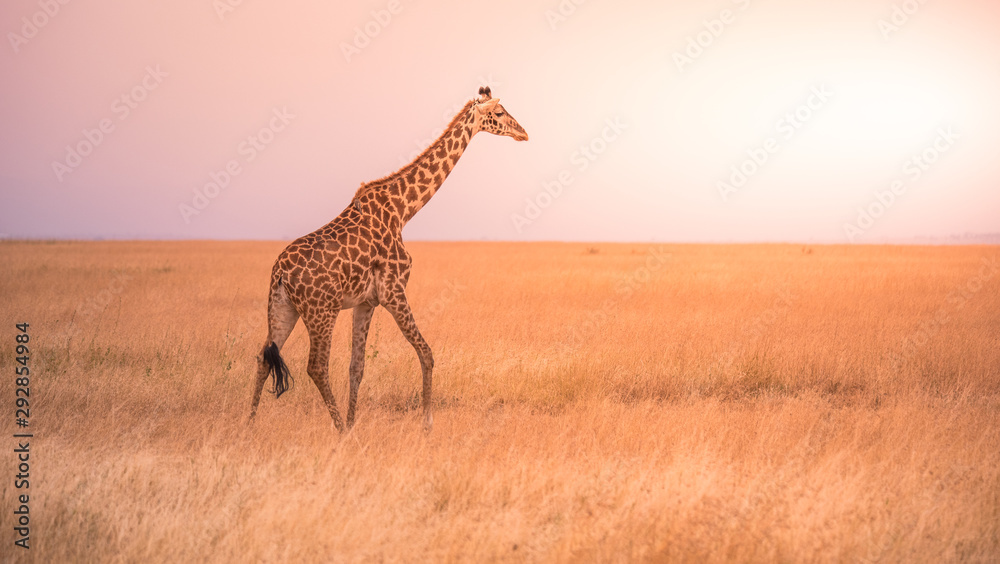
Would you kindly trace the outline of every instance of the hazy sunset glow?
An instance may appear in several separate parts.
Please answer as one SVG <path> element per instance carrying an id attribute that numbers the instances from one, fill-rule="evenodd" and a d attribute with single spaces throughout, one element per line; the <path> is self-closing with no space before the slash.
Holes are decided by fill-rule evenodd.
<path id="1" fill-rule="evenodd" d="M 172 4 L 17 0 L 3 3 L 0 22 L 7 41 L 0 56 L 3 79 L 0 138 L 0 233 L 7 238 L 290 239 L 312 230 L 338 215 L 362 182 L 387 175 L 416 155 L 485 83 L 532 137 L 527 144 L 479 134 L 435 198 L 404 230 L 410 240 L 781 241 L 868 243 L 1000 232 L 1000 8 L 997 2 L 724 0 L 713 2 L 536 2 L 476 3 L 393 0 L 342 4 L 221 0 Z"/>

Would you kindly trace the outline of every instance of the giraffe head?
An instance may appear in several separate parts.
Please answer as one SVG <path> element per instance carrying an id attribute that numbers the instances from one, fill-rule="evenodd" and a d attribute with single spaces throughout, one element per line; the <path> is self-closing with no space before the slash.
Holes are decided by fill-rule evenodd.
<path id="1" fill-rule="evenodd" d="M 510 114 L 499 103 L 499 99 L 491 97 L 490 87 L 486 86 L 479 89 L 479 97 L 475 102 L 473 106 L 474 132 L 482 131 L 498 135 L 511 137 L 518 141 L 528 141 L 528 134 Z"/>

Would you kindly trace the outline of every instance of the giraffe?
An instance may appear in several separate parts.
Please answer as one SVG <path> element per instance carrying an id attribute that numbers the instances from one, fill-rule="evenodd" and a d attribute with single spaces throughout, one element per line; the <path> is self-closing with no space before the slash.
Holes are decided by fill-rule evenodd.
<path id="1" fill-rule="evenodd" d="M 433 424 L 431 404 L 433 353 L 418 329 L 405 294 L 412 261 L 402 242 L 401 230 L 439 189 L 476 133 L 482 131 L 524 142 L 529 135 L 492 95 L 487 85 L 457 113 L 443 133 L 410 163 L 390 175 L 361 185 L 348 205 L 332 222 L 290 243 L 278 256 L 271 271 L 268 305 L 268 336 L 257 358 L 258 366 L 249 420 L 253 422 L 266 379 L 272 376 L 276 398 L 287 390 L 289 371 L 279 352 L 300 317 L 309 335 L 308 374 L 317 387 L 337 430 L 343 434 L 345 429 L 332 392 L 328 373 L 332 331 L 340 311 L 353 309 L 353 332 L 349 376 L 349 395 L 346 428 L 354 426 L 357 396 L 364 373 L 366 343 L 374 308 L 381 305 L 388 311 L 418 356 L 423 377 L 422 400 L 424 430 L 430 431 Z"/>

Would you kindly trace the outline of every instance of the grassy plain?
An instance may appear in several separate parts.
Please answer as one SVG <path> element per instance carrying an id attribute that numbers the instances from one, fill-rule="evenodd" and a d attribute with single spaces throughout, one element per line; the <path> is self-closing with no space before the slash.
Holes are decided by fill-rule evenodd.
<path id="1" fill-rule="evenodd" d="M 246 426 L 256 354 L 263 342 L 267 281 L 278 242 L 2 242 L 0 268 L 0 393 L 6 436 L 0 457 L 3 561 L 224 561 L 798 561 L 996 562 L 1000 557 L 1000 287 L 998 247 L 410 243 L 415 265 L 408 292 L 419 324 L 435 353 L 435 428 L 429 436 L 420 430 L 418 359 L 383 309 L 374 318 L 356 429 L 339 438 L 305 369 L 307 337 L 300 324 L 284 349 L 296 386 L 280 399 L 265 395 L 255 426 Z M 30 552 L 13 546 L 14 470 L 14 323 L 30 322 L 31 420 Z M 340 406 L 346 399 L 350 313 L 339 318 L 330 368 Z"/>

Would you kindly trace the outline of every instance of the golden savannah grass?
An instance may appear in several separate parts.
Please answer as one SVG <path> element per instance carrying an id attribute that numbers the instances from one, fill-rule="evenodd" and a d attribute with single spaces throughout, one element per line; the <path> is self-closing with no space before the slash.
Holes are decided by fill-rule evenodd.
<path id="1" fill-rule="evenodd" d="M 306 373 L 307 337 L 299 326 L 283 350 L 295 387 L 278 400 L 266 394 L 253 427 L 246 426 L 257 353 L 264 341 L 268 274 L 281 242 L 3 242 L 1 393 L 13 427 L 15 322 L 31 323 L 31 550 L 14 547 L 10 523 L 16 497 L 12 438 L 3 449 L 3 553 L 5 561 L 295 561 L 833 561 L 982 562 L 1000 559 L 1000 248 L 984 246 L 954 247 L 450 243 L 411 243 L 415 268 L 408 291 L 418 324 L 435 352 L 435 428 L 428 436 L 420 427 L 418 359 L 384 310 L 375 314 L 356 427 L 341 438 Z M 343 313 L 334 336 L 331 373 L 339 406 L 346 403 L 350 313 Z"/>

